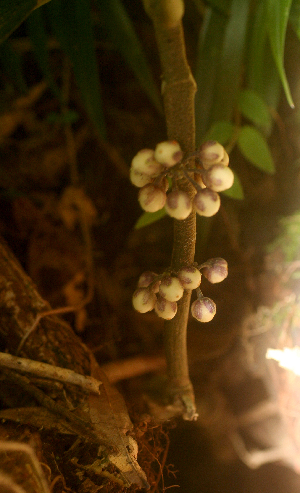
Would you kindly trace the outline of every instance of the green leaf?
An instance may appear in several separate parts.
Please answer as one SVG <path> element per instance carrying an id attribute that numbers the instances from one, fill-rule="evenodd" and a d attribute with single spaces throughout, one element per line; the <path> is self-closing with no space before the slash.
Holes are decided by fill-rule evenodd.
<path id="1" fill-rule="evenodd" d="M 291 8 L 292 0 L 268 0 L 267 26 L 272 52 L 277 68 L 285 93 L 288 102 L 291 107 L 294 107 L 294 105 L 285 72 L 284 65 L 284 52 L 285 38 L 289 13 Z"/>
<path id="2" fill-rule="evenodd" d="M 254 91 L 249 89 L 246 89 L 240 92 L 238 101 L 240 110 L 244 117 L 245 117 L 253 123 L 258 126 L 263 128 L 267 130 L 271 127 L 272 121 L 270 113 L 268 108 L 263 99 Z"/>
<path id="3" fill-rule="evenodd" d="M 215 10 L 224 15 L 229 15 L 230 11 L 230 4 L 231 0 L 207 0 L 205 3 L 210 7 Z M 201 15 L 203 12 L 203 1 L 201 0 L 194 0 L 194 2 Z"/>
<path id="4" fill-rule="evenodd" d="M 247 72 L 248 86 L 252 89 L 261 94 L 263 94 L 263 79 L 265 56 L 265 49 L 267 38 L 267 30 L 266 26 L 267 20 L 267 3 L 265 2 L 260 2 L 254 12 L 251 22 L 252 26 L 250 34 L 250 39 L 248 53 L 248 58 L 246 68 Z"/>
<path id="5" fill-rule="evenodd" d="M 49 59 L 47 45 L 47 35 L 45 29 L 44 22 L 44 18 L 42 14 L 42 9 L 38 9 L 32 13 L 29 17 L 26 22 L 27 31 L 31 42 L 33 46 L 34 53 L 40 68 L 43 75 L 47 81 L 54 95 L 59 99 L 61 99 L 60 91 L 53 77 L 49 64 Z"/>
<path id="6" fill-rule="evenodd" d="M 17 28 L 36 6 L 37 3 L 36 0 L 0 0 L 0 44 Z"/>
<path id="7" fill-rule="evenodd" d="M 25 80 L 21 57 L 19 55 L 16 51 L 12 49 L 11 43 L 9 41 L 5 41 L 0 47 L 0 62 L 2 66 L 2 71 L 6 73 L 11 82 L 15 85 L 20 92 L 26 93 L 28 88 Z"/>
<path id="8" fill-rule="evenodd" d="M 223 192 L 222 193 L 227 196 L 234 199 L 242 200 L 244 199 L 244 195 L 242 186 L 239 178 L 235 172 L 234 175 L 234 182 L 231 188 Z"/>
<path id="9" fill-rule="evenodd" d="M 143 227 L 147 226 L 159 220 L 165 216 L 166 216 L 166 212 L 164 207 L 162 209 L 156 212 L 152 213 L 148 212 L 144 212 L 140 217 L 136 223 L 134 227 L 135 229 L 139 229 Z"/>
<path id="10" fill-rule="evenodd" d="M 121 54 L 136 76 L 145 92 L 156 108 L 161 114 L 163 111 L 161 101 L 157 87 L 154 82 L 152 74 L 141 44 L 134 30 L 133 24 L 125 8 L 120 0 L 97 0 L 96 2 L 99 7 L 103 21 L 103 25 L 110 40 Z"/>
<path id="11" fill-rule="evenodd" d="M 293 0 L 292 2 L 289 19 L 298 38 L 300 39 L 300 0 Z"/>
<path id="12" fill-rule="evenodd" d="M 261 96 L 268 106 L 276 109 L 279 102 L 281 85 L 277 68 L 272 54 L 267 31 L 267 18 L 268 6 L 266 1 L 261 1 L 254 10 L 250 19 L 251 30 L 249 34 L 249 39 L 248 55 L 245 68 L 247 84 L 248 88 L 254 90 Z"/>
<path id="13" fill-rule="evenodd" d="M 243 126 L 240 131 L 237 142 L 239 148 L 244 157 L 248 160 L 255 166 L 261 170 L 268 173 L 273 174 L 275 171 L 275 167 L 272 156 L 267 143 L 264 137 L 255 127 L 251 126 Z"/>
<path id="14" fill-rule="evenodd" d="M 206 12 L 200 33 L 198 44 L 197 63 L 195 75 L 197 90 L 195 100 L 196 136 L 196 141 L 197 147 L 203 140 L 203 136 L 206 134 L 211 123 L 211 111 L 214 98 L 216 83 L 218 79 L 218 71 L 222 50 L 224 33 L 227 25 L 227 17 L 223 15 L 219 12 L 212 9 L 208 8 Z"/>
<path id="15" fill-rule="evenodd" d="M 209 130 L 203 139 L 203 143 L 210 140 L 214 140 L 218 142 L 223 145 L 225 145 L 231 139 L 234 129 L 234 127 L 232 123 L 225 121 L 219 121 L 215 123 L 214 123 Z"/>
<path id="16" fill-rule="evenodd" d="M 227 25 L 224 40 L 222 54 L 217 73 L 216 87 L 212 111 L 212 122 L 220 120 L 225 120 L 230 121 L 232 117 L 237 102 L 237 98 L 241 81 L 247 33 L 250 0 L 232 0 L 230 15 Z"/>
<path id="17" fill-rule="evenodd" d="M 62 48 L 70 59 L 78 86 L 87 112 L 97 129 L 102 138 L 105 138 L 105 125 L 102 104 L 98 66 L 95 49 L 94 36 L 91 21 L 90 4 L 89 0 L 75 0 L 69 1 L 53 0 L 47 5 L 47 9 L 54 32 Z"/>

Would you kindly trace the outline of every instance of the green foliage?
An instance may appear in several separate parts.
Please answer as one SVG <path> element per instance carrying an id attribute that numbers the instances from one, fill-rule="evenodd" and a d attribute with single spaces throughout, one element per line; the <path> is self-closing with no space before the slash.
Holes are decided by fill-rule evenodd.
<path id="1" fill-rule="evenodd" d="M 255 127 L 246 125 L 241 128 L 238 137 L 237 143 L 240 150 L 244 157 L 249 160 L 252 164 L 261 170 L 270 174 L 272 174 L 275 172 L 275 168 L 272 156 L 266 141 L 262 134 L 258 131 Z"/>
<path id="2" fill-rule="evenodd" d="M 296 33 L 298 38 L 300 39 L 300 0 L 293 0 L 292 3 L 290 13 L 290 20 L 295 32 Z"/>
<path id="3" fill-rule="evenodd" d="M 249 89 L 245 89 L 240 92 L 238 101 L 239 109 L 243 116 L 249 120 L 255 125 L 259 127 L 263 130 L 267 132 L 270 130 L 272 123 L 270 112 L 264 100 L 254 91 Z"/>
<path id="4" fill-rule="evenodd" d="M 89 0 L 72 0 L 72 2 L 63 2 L 60 0 L 53 0 L 46 6 L 53 31 L 61 46 L 70 59 L 77 83 L 81 93 L 87 111 L 101 136 L 105 138 L 105 127 L 99 78 L 99 73 L 95 49 L 95 41 L 91 19 L 90 4 Z"/>
<path id="5" fill-rule="evenodd" d="M 134 227 L 135 229 L 139 229 L 143 227 L 147 226 L 157 221 L 165 216 L 166 216 L 166 212 L 164 208 L 162 208 L 162 209 L 156 212 L 152 213 L 148 212 L 144 212 L 140 217 L 136 223 Z"/>
<path id="6" fill-rule="evenodd" d="M 218 142 L 223 145 L 224 145 L 229 142 L 232 137 L 234 131 L 234 127 L 232 123 L 225 121 L 216 121 L 211 127 L 203 139 L 203 142 L 211 140 L 214 140 Z"/>
<path id="7" fill-rule="evenodd" d="M 242 185 L 238 176 L 235 172 L 234 175 L 234 182 L 231 188 L 222 192 L 222 193 L 228 197 L 239 200 L 243 200 L 244 198 L 244 194 Z"/>
<path id="8" fill-rule="evenodd" d="M 292 2 L 292 0 L 268 0 L 267 21 L 267 29 L 274 58 L 286 96 L 291 107 L 294 107 L 292 98 L 286 77 L 284 67 L 284 50 L 285 38 L 288 20 Z"/>
<path id="9" fill-rule="evenodd" d="M 47 46 L 47 35 L 44 24 L 44 18 L 43 14 L 42 9 L 38 9 L 29 16 L 26 22 L 27 31 L 34 50 L 35 55 L 40 67 L 41 71 L 43 75 L 47 81 L 54 95 L 60 99 L 61 99 L 60 91 L 55 81 L 50 68 L 49 64 L 49 60 Z"/>
<path id="10" fill-rule="evenodd" d="M 274 173 L 275 167 L 266 139 L 272 129 L 271 109 L 276 109 L 279 101 L 280 82 L 291 107 L 293 103 L 284 68 L 284 45 L 289 18 L 298 37 L 300 38 L 300 0 L 205 0 L 205 7 L 201 0 L 192 0 L 203 18 L 199 36 L 195 77 L 198 88 L 196 96 L 196 145 L 206 140 L 216 140 L 231 149 L 236 145 L 247 160 L 264 172 Z M 161 100 L 142 46 L 136 33 L 132 22 L 121 0 L 96 0 L 92 18 L 90 0 L 75 0 L 71 1 L 53 0 L 42 9 L 33 10 L 46 0 L 0 0 L 0 42 L 13 32 L 30 13 L 26 26 L 41 72 L 55 95 L 62 100 L 61 92 L 50 68 L 47 44 L 50 35 L 55 35 L 63 51 L 69 59 L 87 112 L 101 136 L 105 137 L 106 128 L 102 107 L 102 90 L 99 80 L 99 73 L 95 45 L 98 39 L 108 40 L 121 55 L 138 80 L 141 86 L 157 110 L 161 112 Z M 22 91 L 27 90 L 21 61 L 13 52 L 8 42 L 0 49 L 0 60 L 16 85 Z M 239 199 L 243 197 L 242 185 L 236 175 L 234 187 L 224 193 L 228 196 Z M 141 223 L 153 222 L 155 214 L 142 214 Z M 60 122 L 58 115 L 52 115 L 53 121 Z M 101 29 L 95 30 L 95 21 Z M 68 121 L 75 121 L 72 115 Z M 244 118 L 249 123 L 244 126 Z"/>
<path id="11" fill-rule="evenodd" d="M 95 0 L 100 10 L 107 37 L 121 54 L 136 76 L 145 92 L 158 111 L 162 113 L 162 107 L 157 88 L 153 80 L 153 77 L 145 56 L 144 51 L 138 37 L 135 32 L 132 22 L 123 5 L 121 0 Z"/>
<path id="12" fill-rule="evenodd" d="M 0 0 L 0 43 L 2 43 L 24 20 L 37 5 L 37 0 Z"/>

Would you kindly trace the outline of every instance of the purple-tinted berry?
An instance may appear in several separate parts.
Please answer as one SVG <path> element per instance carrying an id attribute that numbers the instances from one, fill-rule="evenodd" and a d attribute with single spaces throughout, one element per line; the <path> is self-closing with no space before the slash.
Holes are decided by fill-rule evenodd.
<path id="1" fill-rule="evenodd" d="M 206 217 L 210 217 L 217 213 L 220 207 L 220 199 L 219 194 L 207 188 L 197 192 L 194 198 L 193 203 L 195 209 L 198 214 Z"/>
<path id="2" fill-rule="evenodd" d="M 203 275 L 212 283 L 216 283 L 221 282 L 228 276 L 228 264 L 225 259 L 221 258 L 216 258 L 209 260 L 204 264 L 206 264 L 204 268 L 202 270 Z"/>
<path id="3" fill-rule="evenodd" d="M 206 297 L 201 297 L 203 298 L 198 299 L 192 303 L 191 308 L 191 313 L 193 317 L 199 321 L 204 322 L 208 322 L 212 320 L 216 312 L 216 306 L 214 302 L 210 298 Z"/>

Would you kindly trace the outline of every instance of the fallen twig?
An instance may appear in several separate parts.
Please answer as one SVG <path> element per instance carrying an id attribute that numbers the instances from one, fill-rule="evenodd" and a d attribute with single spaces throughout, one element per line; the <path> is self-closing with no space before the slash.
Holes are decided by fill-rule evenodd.
<path id="1" fill-rule="evenodd" d="M 9 368 L 9 369 L 27 373 L 43 378 L 49 379 L 61 382 L 65 384 L 71 384 L 79 387 L 88 392 L 92 392 L 94 394 L 100 394 L 99 386 L 103 383 L 92 377 L 82 375 L 71 370 L 24 358 L 17 357 L 6 353 L 0 353 L 0 367 Z"/>

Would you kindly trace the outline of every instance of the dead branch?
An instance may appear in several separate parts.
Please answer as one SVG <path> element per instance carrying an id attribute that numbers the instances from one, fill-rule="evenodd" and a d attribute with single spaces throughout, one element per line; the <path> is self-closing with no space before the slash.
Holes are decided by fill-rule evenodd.
<path id="1" fill-rule="evenodd" d="M 97 394 L 100 394 L 99 387 L 102 383 L 90 376 L 83 376 L 73 371 L 44 363 L 24 358 L 21 358 L 4 353 L 0 353 L 0 367 L 6 368 L 20 372 L 24 372 L 39 377 L 53 380 L 61 382 L 65 384 L 71 384 L 79 387 L 84 390 Z"/>

